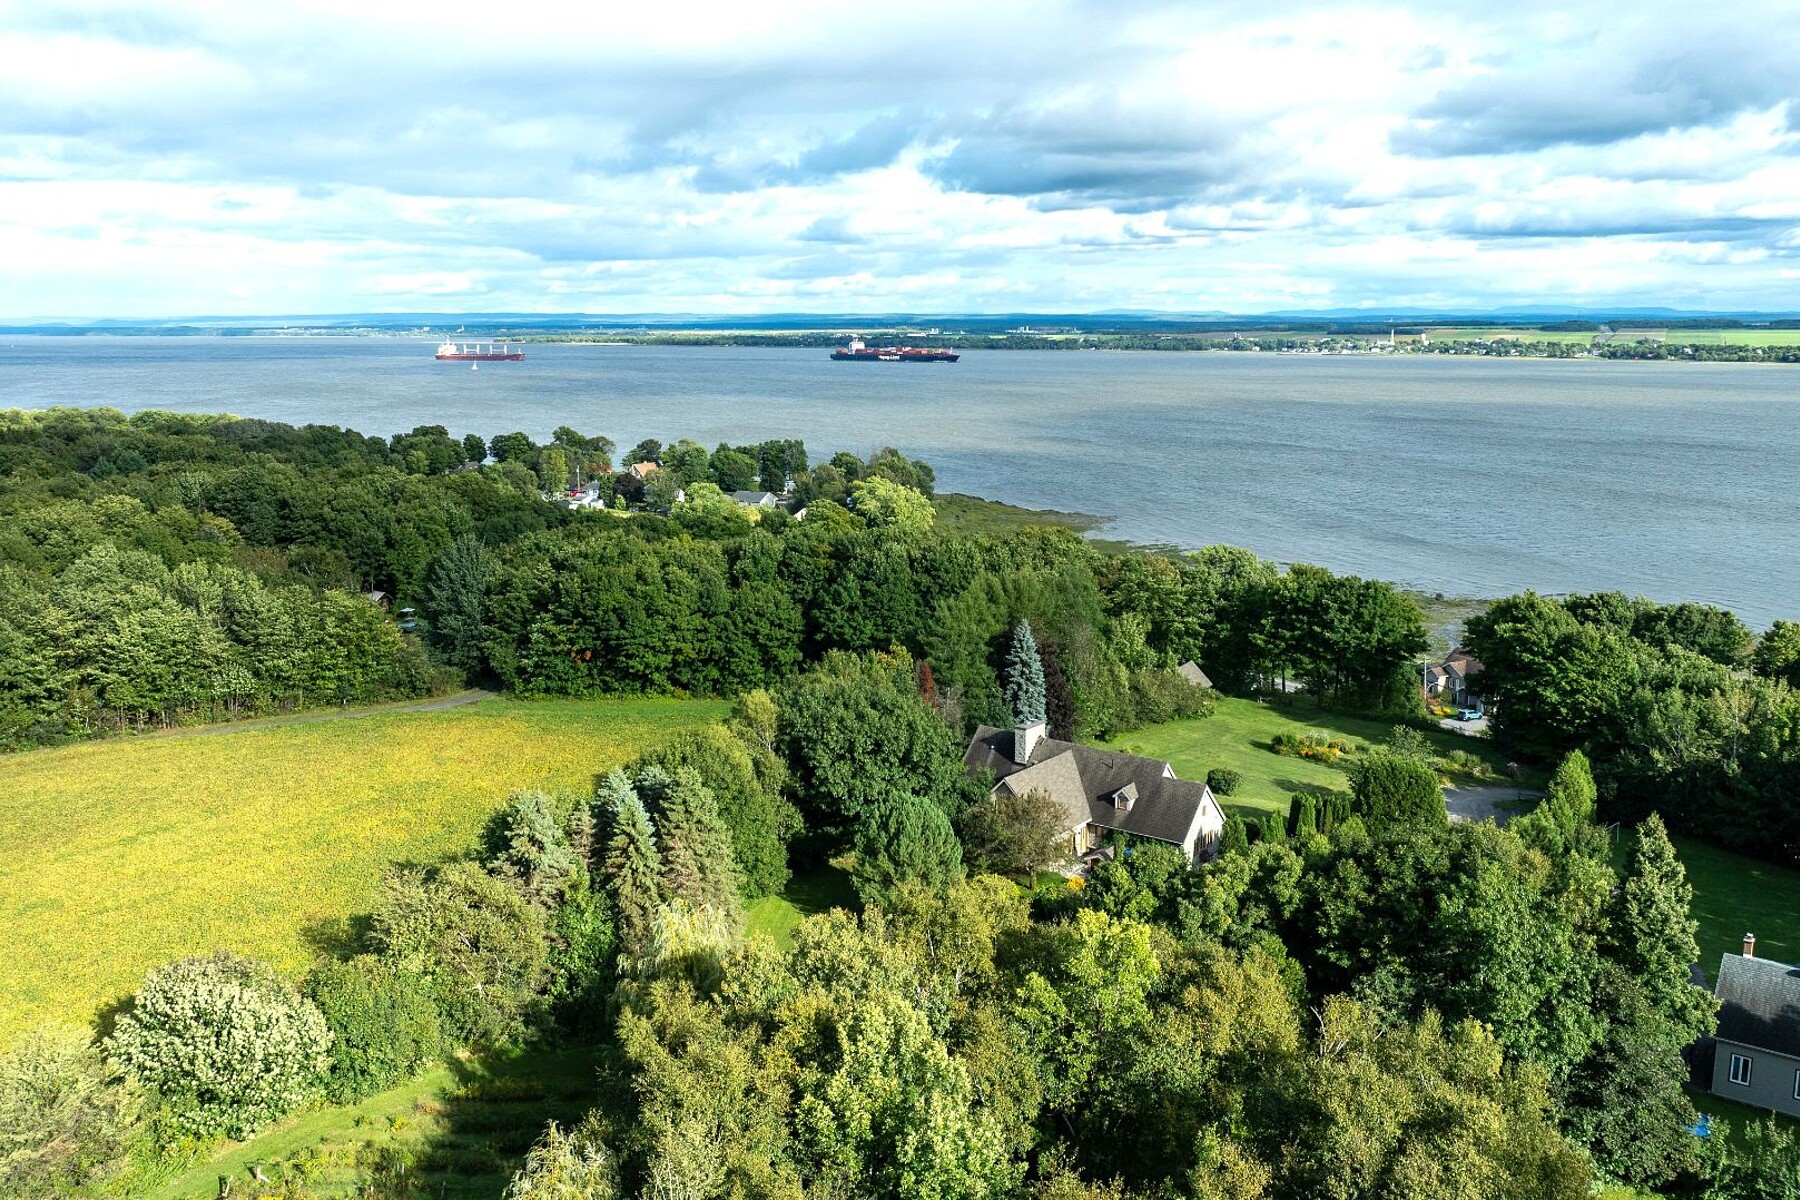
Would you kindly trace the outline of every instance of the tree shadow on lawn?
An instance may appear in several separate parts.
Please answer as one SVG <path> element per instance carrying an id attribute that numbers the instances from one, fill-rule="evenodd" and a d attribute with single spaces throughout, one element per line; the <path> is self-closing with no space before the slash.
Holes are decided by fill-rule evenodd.
<path id="1" fill-rule="evenodd" d="M 1302 794 L 1320 797 L 1343 793 L 1348 789 L 1332 788 L 1315 782 L 1276 778 L 1269 781 L 1276 787 L 1290 794 Z"/>
<path id="2" fill-rule="evenodd" d="M 579 1123 L 601 1100 L 600 1048 L 587 1045 L 567 1045 L 508 1055 L 496 1054 L 480 1059 L 454 1059 L 450 1063 L 456 1082 L 441 1099 L 421 1104 L 420 1119 L 431 1121 L 431 1129 L 401 1156 L 408 1174 L 431 1196 L 499 1196 L 551 1120 L 567 1129 Z"/>
<path id="3" fill-rule="evenodd" d="M 622 1075 L 601 1069 L 605 1051 L 597 1045 L 576 1043 L 476 1056 L 456 1056 L 445 1063 L 451 1080 L 385 1116 L 364 1112 L 281 1160 L 238 1157 L 227 1173 L 218 1176 L 222 1191 L 230 1178 L 234 1197 L 283 1196 L 288 1185 L 310 1182 L 354 1186 L 354 1194 L 380 1197 L 491 1198 L 501 1195 L 550 1120 L 570 1129 L 610 1095 L 623 1095 Z M 254 1180 L 258 1168 L 268 1176 L 267 1184 Z M 602 1077 L 616 1081 L 609 1089 Z"/>
<path id="4" fill-rule="evenodd" d="M 861 910 L 861 901 L 853 885 L 848 871 L 836 863 L 828 863 L 793 874 L 781 895 L 805 916 L 821 914 L 832 908 L 843 908 L 853 913 Z"/>

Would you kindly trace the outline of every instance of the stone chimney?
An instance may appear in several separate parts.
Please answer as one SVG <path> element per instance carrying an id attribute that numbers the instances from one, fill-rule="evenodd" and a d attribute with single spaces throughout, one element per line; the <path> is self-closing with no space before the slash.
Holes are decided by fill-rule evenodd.
<path id="1" fill-rule="evenodd" d="M 1743 958 L 1751 958 L 1755 957 L 1755 945 L 1756 939 L 1754 933 L 1746 933 L 1743 938 L 1742 951 Z"/>
<path id="2" fill-rule="evenodd" d="M 1041 721 L 1018 724 L 1014 731 L 1013 759 L 1016 764 L 1027 766 L 1037 745 L 1046 736 L 1046 723 Z"/>

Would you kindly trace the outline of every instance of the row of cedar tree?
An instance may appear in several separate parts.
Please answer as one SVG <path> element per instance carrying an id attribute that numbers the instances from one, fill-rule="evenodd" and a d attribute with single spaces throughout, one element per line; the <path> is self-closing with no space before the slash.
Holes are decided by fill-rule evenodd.
<path id="1" fill-rule="evenodd" d="M 575 1037 L 602 1046 L 601 1104 L 571 1126 L 545 1129 L 507 1191 L 511 1200 L 864 1197 L 874 1200 L 1578 1200 L 1607 1178 L 1695 1200 L 1786 1200 L 1800 1172 L 1800 1143 L 1773 1123 L 1696 1140 L 1681 1049 L 1713 1026 L 1712 997 L 1687 979 L 1696 950 L 1689 884 L 1657 817 L 1633 830 L 1621 868 L 1594 817 L 1594 781 L 1577 753 L 1558 766 L 1545 806 L 1507 827 L 1451 824 L 1436 810 L 1381 809 L 1359 775 L 1351 812 L 1332 804 L 1288 838 L 1229 839 L 1221 858 L 1191 869 L 1177 848 L 1141 843 L 1075 887 L 1030 894 L 1013 881 L 1034 820 L 1026 810 L 1004 838 L 960 769 L 960 737 L 924 699 L 910 655 L 833 652 L 774 691 L 745 692 L 727 722 L 682 734 L 582 794 L 515 793 L 469 859 L 392 871 L 360 937 L 294 985 L 257 963 L 218 953 L 154 970 L 97 1046 L 82 1031 L 36 1030 L 0 1057 L 0 1194 L 144 1190 L 166 1157 L 249 1135 L 316 1098 L 349 1103 L 401 1082 L 449 1052 Z M 816 859 L 851 847 L 859 901 L 800 922 L 788 951 L 744 931 L 744 901 L 783 883 L 790 855 Z M 428 1140 L 404 1139 L 357 1170 L 356 1195 L 409 1196 L 445 1167 Z M 239 1194 L 304 1199 L 339 1163 L 304 1149 Z M 1405 760 L 1412 738 L 1382 752 Z"/>

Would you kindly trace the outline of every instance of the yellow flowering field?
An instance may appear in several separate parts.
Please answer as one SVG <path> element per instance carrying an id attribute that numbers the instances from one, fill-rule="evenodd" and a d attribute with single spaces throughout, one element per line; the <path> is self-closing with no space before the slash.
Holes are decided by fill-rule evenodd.
<path id="1" fill-rule="evenodd" d="M 0 1044 L 34 1021 L 54 1016 L 84 1022 L 134 989 L 149 969 L 172 958 L 221 947 L 251 954 L 296 975 L 314 958 L 313 936 L 369 906 L 384 868 L 395 861 L 429 861 L 471 847 L 483 824 L 514 788 L 590 787 L 592 778 L 678 731 L 724 715 L 723 703 L 686 700 L 518 701 L 495 698 L 441 711 L 394 712 L 208 733 L 195 732 L 106 742 L 0 757 Z"/>

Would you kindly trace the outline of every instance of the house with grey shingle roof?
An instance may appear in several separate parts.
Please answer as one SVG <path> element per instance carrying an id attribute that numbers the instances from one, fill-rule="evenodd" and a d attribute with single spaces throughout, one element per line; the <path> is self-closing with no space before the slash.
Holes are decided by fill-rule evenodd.
<path id="1" fill-rule="evenodd" d="M 1011 729 L 979 727 L 965 754 L 965 768 L 972 776 L 988 772 L 996 779 L 992 794 L 1021 796 L 1033 790 L 1047 795 L 1064 811 L 1070 857 L 1076 859 L 1099 846 L 1108 831 L 1118 831 L 1179 846 L 1190 861 L 1213 854 L 1224 825 L 1223 811 L 1206 784 L 1177 779 L 1172 767 L 1165 761 L 1049 738 L 1041 721 Z"/>
<path id="2" fill-rule="evenodd" d="M 779 504 L 780 498 L 773 493 L 763 490 L 737 490 L 728 494 L 739 505 L 748 507 L 765 508 L 773 508 Z"/>
<path id="3" fill-rule="evenodd" d="M 1714 1094 L 1739 1102 L 1800 1117 L 1800 968 L 1753 956 L 1755 937 L 1746 935 L 1743 956 L 1725 954 L 1722 959 L 1715 994 L 1720 1003 L 1712 1084 Z"/>

